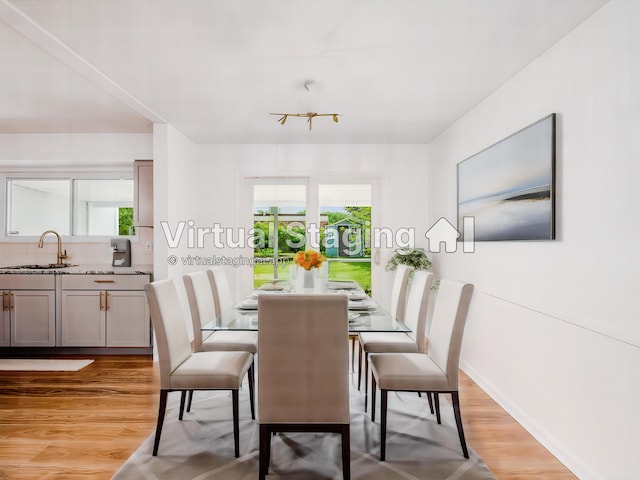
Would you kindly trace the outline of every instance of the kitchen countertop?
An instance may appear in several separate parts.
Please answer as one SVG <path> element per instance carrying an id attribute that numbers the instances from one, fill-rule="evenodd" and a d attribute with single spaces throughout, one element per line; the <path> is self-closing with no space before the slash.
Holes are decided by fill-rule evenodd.
<path id="1" fill-rule="evenodd" d="M 15 268 L 10 268 L 12 265 L 0 267 L 0 274 L 29 274 L 52 275 L 77 274 L 105 274 L 128 275 L 153 274 L 153 265 L 134 265 L 131 267 L 115 267 L 109 264 L 98 264 L 94 265 L 78 265 L 61 268 L 43 269 Z"/>

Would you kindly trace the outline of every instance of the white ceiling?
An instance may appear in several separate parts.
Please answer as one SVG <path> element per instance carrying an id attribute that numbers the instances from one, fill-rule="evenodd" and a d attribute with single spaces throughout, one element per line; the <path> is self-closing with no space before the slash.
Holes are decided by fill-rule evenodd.
<path id="1" fill-rule="evenodd" d="M 151 133 L 153 122 L 168 122 L 196 143 L 427 143 L 601 7 L 607 0 L 131 0 L 0 0 L 0 133 Z M 304 118 L 289 118 L 283 127 L 270 112 L 301 113 L 342 113 L 338 125 L 328 117 L 315 119 L 311 133 Z"/>

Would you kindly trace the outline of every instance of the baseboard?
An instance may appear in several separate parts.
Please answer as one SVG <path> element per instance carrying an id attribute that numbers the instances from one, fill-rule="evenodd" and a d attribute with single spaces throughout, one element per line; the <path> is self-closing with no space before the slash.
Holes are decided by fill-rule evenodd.
<path id="1" fill-rule="evenodd" d="M 13 358 L 27 357 L 37 355 L 44 355 L 52 357 L 63 355 L 153 355 L 153 347 L 8 347 L 0 349 L 0 357 Z"/>
<path id="2" fill-rule="evenodd" d="M 559 441 L 548 430 L 544 428 L 523 411 L 482 375 L 469 364 L 460 359 L 460 368 L 483 390 L 510 415 L 541 444 L 576 476 L 582 480 L 604 480 L 599 476 L 587 465 L 566 448 L 566 445 Z"/>

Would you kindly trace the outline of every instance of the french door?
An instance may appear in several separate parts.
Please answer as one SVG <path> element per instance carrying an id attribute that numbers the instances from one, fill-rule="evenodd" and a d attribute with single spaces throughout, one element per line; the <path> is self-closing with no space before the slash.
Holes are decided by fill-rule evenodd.
<path id="1" fill-rule="evenodd" d="M 379 266 L 371 260 L 377 257 L 375 248 L 371 244 L 372 230 L 378 222 L 377 200 L 379 195 L 378 178 L 288 177 L 245 177 L 245 205 L 251 209 L 250 227 L 254 233 L 253 257 L 255 264 L 250 280 L 245 274 L 244 284 L 254 288 L 266 282 L 288 279 L 295 252 L 306 249 L 318 250 L 327 257 L 329 280 L 346 279 L 355 280 L 372 295 L 376 293 L 380 277 Z"/>

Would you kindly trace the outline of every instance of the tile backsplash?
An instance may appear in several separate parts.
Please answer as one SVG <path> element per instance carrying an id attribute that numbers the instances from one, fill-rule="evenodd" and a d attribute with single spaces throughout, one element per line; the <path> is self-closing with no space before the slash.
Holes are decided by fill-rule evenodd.
<path id="1" fill-rule="evenodd" d="M 42 249 L 37 247 L 37 241 L 27 242 L 8 242 L 0 243 L 0 265 L 40 264 L 56 262 L 57 244 L 55 236 L 48 236 Z M 67 251 L 68 257 L 64 262 L 79 265 L 86 264 L 111 264 L 113 256 L 109 241 L 93 242 L 67 242 L 63 241 L 62 247 Z M 153 252 L 147 252 L 144 245 L 148 242 L 153 242 L 153 228 L 140 227 L 138 231 L 138 239 L 131 242 L 132 252 L 132 265 L 153 265 Z"/>

